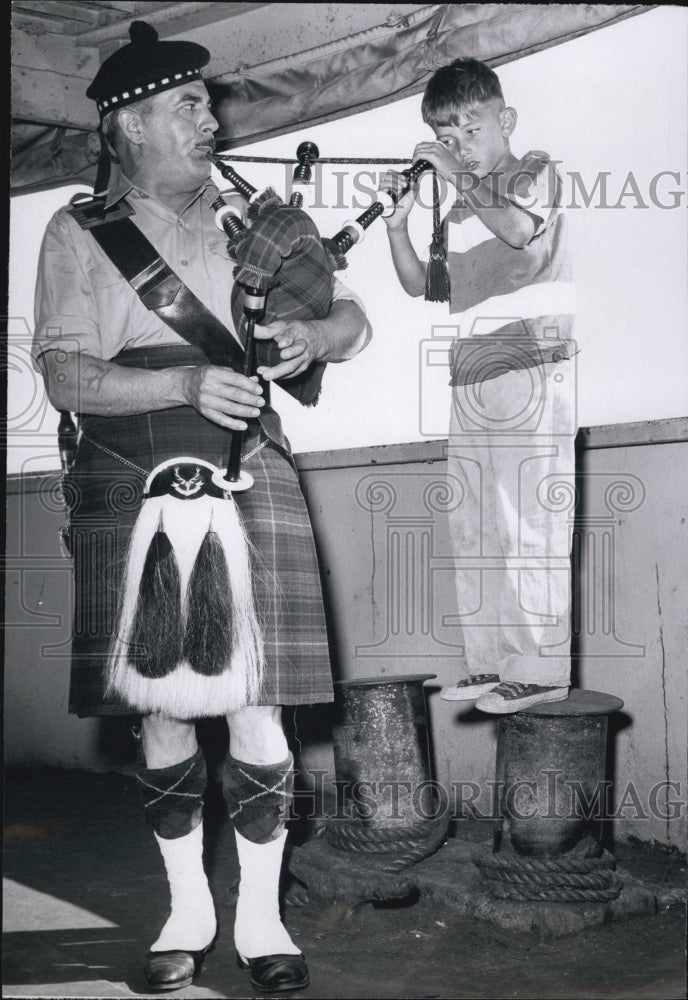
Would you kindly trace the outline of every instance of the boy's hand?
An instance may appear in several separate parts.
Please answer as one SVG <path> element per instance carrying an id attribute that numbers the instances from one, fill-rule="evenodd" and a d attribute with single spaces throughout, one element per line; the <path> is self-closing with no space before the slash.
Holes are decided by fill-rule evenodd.
<path id="1" fill-rule="evenodd" d="M 471 190 L 478 185 L 477 176 L 464 169 L 458 159 L 453 156 L 441 141 L 423 141 L 416 146 L 413 156 L 414 161 L 424 159 L 431 163 L 441 177 L 456 187 L 459 192 L 466 189 Z"/>
<path id="2" fill-rule="evenodd" d="M 405 227 L 407 218 L 415 201 L 419 182 L 415 182 L 403 196 L 398 200 L 393 214 L 383 218 L 388 230 L 393 231 Z M 390 169 L 383 176 L 377 189 L 389 192 L 393 196 L 404 189 L 408 180 L 399 172 Z"/>

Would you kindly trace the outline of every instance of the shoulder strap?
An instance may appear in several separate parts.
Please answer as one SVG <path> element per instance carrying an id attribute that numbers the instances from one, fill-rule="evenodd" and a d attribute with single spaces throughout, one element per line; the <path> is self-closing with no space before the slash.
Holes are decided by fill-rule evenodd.
<path id="1" fill-rule="evenodd" d="M 89 231 L 104 252 L 136 292 L 146 308 L 156 313 L 168 326 L 189 343 L 201 349 L 211 363 L 241 365 L 243 350 L 238 340 L 194 294 L 162 258 L 155 248 L 131 219 L 132 210 L 124 199 L 106 213 L 103 198 L 93 198 L 88 201 L 71 205 L 69 210 L 82 229 Z"/>
<path id="2" fill-rule="evenodd" d="M 201 349 L 211 363 L 240 369 L 243 359 L 243 344 L 195 295 L 163 259 L 155 248 L 131 219 L 132 210 L 124 198 L 106 212 L 104 198 L 97 196 L 71 205 L 67 208 L 81 228 L 90 232 L 104 252 L 136 292 L 146 308 L 154 312 L 172 329 L 187 342 Z M 304 405 L 312 405 L 317 401 L 325 364 L 314 363 L 308 371 L 297 377 L 277 380 L 281 387 Z M 271 366 L 279 364 L 279 353 L 273 341 L 259 341 L 256 345 L 257 364 Z M 266 389 L 266 402 L 270 395 Z"/>

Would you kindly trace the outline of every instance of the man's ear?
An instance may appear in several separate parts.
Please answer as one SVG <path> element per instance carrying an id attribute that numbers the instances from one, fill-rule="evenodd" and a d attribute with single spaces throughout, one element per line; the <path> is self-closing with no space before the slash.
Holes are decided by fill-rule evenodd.
<path id="1" fill-rule="evenodd" d="M 517 120 L 517 111 L 512 107 L 505 107 L 500 114 L 501 131 L 505 137 L 509 137 L 513 132 L 516 126 Z"/>
<path id="2" fill-rule="evenodd" d="M 141 115 L 134 109 L 125 108 L 120 111 L 119 116 L 119 125 L 125 138 L 135 145 L 140 145 L 143 141 L 143 137 L 141 129 Z"/>

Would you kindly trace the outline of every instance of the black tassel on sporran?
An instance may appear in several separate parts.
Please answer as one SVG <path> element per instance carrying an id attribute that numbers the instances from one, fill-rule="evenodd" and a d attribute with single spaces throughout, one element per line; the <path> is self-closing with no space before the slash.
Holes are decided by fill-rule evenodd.
<path id="1" fill-rule="evenodd" d="M 220 675 L 231 658 L 233 643 L 233 616 L 231 586 L 226 557 L 218 535 L 211 527 L 204 538 L 195 561 L 188 586 L 183 653 L 194 671 L 205 676 Z"/>
<path id="2" fill-rule="evenodd" d="M 182 607 L 180 574 L 173 547 L 160 523 L 148 547 L 140 581 L 138 598 L 131 633 L 132 656 L 136 661 L 137 669 L 144 677 L 161 678 L 167 675 L 179 661 L 182 649 Z"/>

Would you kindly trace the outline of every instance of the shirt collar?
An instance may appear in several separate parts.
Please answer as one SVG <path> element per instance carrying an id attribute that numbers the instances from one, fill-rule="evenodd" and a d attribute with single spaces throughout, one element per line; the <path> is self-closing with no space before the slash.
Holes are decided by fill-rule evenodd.
<path id="1" fill-rule="evenodd" d="M 110 208 L 132 192 L 141 193 L 148 197 L 152 197 L 134 185 L 123 172 L 119 164 L 112 162 L 111 167 L 111 173 L 105 200 L 105 206 L 106 210 Z M 183 211 L 187 210 L 198 198 L 205 195 L 205 200 L 210 204 L 220 191 L 212 180 L 208 179 L 190 198 Z"/>
<path id="2" fill-rule="evenodd" d="M 133 189 L 133 185 L 123 173 L 119 164 L 112 162 L 110 169 L 110 176 L 105 199 L 105 209 L 110 208 L 124 197 Z"/>

